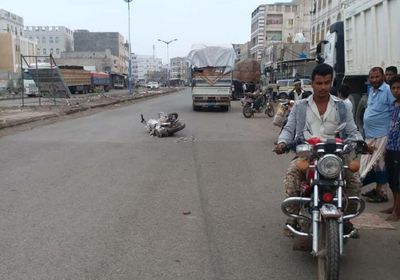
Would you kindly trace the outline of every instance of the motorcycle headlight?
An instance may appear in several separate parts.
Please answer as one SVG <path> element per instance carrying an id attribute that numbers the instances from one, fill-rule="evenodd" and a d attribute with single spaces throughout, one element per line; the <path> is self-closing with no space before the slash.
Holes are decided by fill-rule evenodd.
<path id="1" fill-rule="evenodd" d="M 343 164 L 341 159 L 335 155 L 325 155 L 318 161 L 317 168 L 319 172 L 322 176 L 326 178 L 331 179 L 338 177 L 343 168 Z"/>

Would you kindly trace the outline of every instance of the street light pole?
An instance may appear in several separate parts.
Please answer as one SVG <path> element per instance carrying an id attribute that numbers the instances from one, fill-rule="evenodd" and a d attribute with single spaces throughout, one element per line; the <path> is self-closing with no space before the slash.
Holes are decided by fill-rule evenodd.
<path id="1" fill-rule="evenodd" d="M 166 44 L 167 54 L 167 85 L 169 88 L 170 84 L 170 69 L 169 52 L 169 44 L 173 42 L 179 40 L 175 38 L 175 39 L 169 41 L 165 41 L 160 39 L 157 40 Z"/>
<path id="2" fill-rule="evenodd" d="M 132 70 L 131 51 L 131 43 L 130 20 L 130 3 L 134 0 L 123 0 L 128 3 L 128 39 L 129 43 L 128 52 L 128 85 L 129 95 L 132 95 Z"/>

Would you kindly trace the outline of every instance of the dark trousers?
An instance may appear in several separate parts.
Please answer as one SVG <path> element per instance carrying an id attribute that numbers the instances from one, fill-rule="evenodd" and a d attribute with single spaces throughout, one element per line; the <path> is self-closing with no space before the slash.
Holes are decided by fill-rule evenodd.
<path id="1" fill-rule="evenodd" d="M 388 182 L 391 189 L 393 193 L 400 193 L 400 151 L 398 151 L 386 150 L 385 162 L 385 166 L 388 178 Z"/>

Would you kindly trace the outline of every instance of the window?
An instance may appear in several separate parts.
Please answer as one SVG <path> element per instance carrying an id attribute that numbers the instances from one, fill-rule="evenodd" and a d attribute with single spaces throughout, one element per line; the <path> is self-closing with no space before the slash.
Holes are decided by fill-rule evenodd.
<path id="1" fill-rule="evenodd" d="M 293 24 L 293 19 L 289 19 L 288 22 L 288 23 L 291 27 Z"/>
<path id="2" fill-rule="evenodd" d="M 330 18 L 329 20 L 328 18 L 327 23 L 326 30 L 327 28 L 326 33 L 328 33 L 331 23 Z"/>
<path id="3" fill-rule="evenodd" d="M 53 54 L 53 48 L 50 48 L 50 54 Z"/>
<path id="4" fill-rule="evenodd" d="M 53 37 L 51 35 L 49 38 L 49 43 L 53 43 L 54 41 L 53 42 Z"/>
<path id="5" fill-rule="evenodd" d="M 43 55 L 46 55 L 47 53 L 46 48 L 43 48 Z"/>
<path id="6" fill-rule="evenodd" d="M 59 43 L 59 37 L 57 35 L 55 38 L 55 43 Z"/>
<path id="7" fill-rule="evenodd" d="M 56 49 L 56 54 L 59 54 L 60 52 L 59 48 Z"/>
<path id="8" fill-rule="evenodd" d="M 266 34 L 266 40 L 269 41 L 282 41 L 282 32 L 280 31 L 267 31 Z"/>
<path id="9" fill-rule="evenodd" d="M 277 5 L 276 7 L 276 11 L 279 12 L 283 11 L 282 10 L 282 6 L 281 5 Z"/>
<path id="10" fill-rule="evenodd" d="M 337 16 L 337 21 L 341 21 L 341 15 L 340 12 Z"/>
<path id="11" fill-rule="evenodd" d="M 323 22 L 321 26 L 321 32 L 320 37 L 322 41 L 325 37 L 325 23 Z"/>
<path id="12" fill-rule="evenodd" d="M 268 25 L 273 24 L 283 24 L 283 14 L 268 14 L 267 16 L 267 20 L 266 24 Z"/>
<path id="13" fill-rule="evenodd" d="M 287 5 L 286 7 L 285 5 L 285 12 L 291 12 L 291 6 Z"/>
<path id="14" fill-rule="evenodd" d="M 42 37 L 42 43 L 46 43 L 46 37 Z"/>

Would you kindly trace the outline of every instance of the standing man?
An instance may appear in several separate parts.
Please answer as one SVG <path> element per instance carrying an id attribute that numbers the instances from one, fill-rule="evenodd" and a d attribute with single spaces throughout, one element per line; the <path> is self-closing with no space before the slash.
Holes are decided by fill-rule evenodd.
<path id="1" fill-rule="evenodd" d="M 341 98 L 351 112 L 353 109 L 353 107 L 351 102 L 348 97 L 349 97 L 350 91 L 349 85 L 343 84 L 339 87 L 338 94 L 340 99 Z"/>
<path id="2" fill-rule="evenodd" d="M 371 85 L 368 94 L 368 98 L 367 107 L 364 114 L 364 131 L 367 144 L 375 150 L 372 155 L 361 155 L 361 162 L 360 175 L 364 185 L 374 182 L 376 182 L 376 188 L 362 195 L 368 197 L 367 201 L 372 202 L 388 202 L 385 186 L 387 183 L 387 175 L 385 169 L 385 151 L 389 129 L 392 109 L 392 105 L 395 99 L 391 93 L 390 88 L 384 81 L 385 76 L 382 67 L 373 67 L 369 73 L 369 81 Z"/>
<path id="3" fill-rule="evenodd" d="M 295 79 L 293 85 L 294 85 L 294 89 L 293 90 L 289 92 L 289 99 L 292 100 L 296 101 L 299 100 L 306 98 L 310 96 L 310 93 L 303 90 L 301 84 L 301 80 L 299 79 Z"/>
<path id="4" fill-rule="evenodd" d="M 385 69 L 385 79 L 386 83 L 388 83 L 389 84 L 391 79 L 398 74 L 397 67 L 395 66 L 390 66 Z"/>

